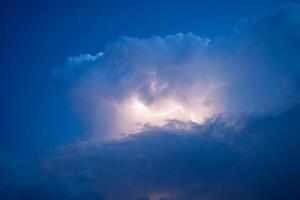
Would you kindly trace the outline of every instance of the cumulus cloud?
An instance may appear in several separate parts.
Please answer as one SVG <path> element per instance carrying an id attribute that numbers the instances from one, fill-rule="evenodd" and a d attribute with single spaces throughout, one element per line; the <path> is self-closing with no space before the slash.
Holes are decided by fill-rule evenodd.
<path id="1" fill-rule="evenodd" d="M 206 55 L 209 50 L 209 40 L 190 33 L 189 34 L 177 34 L 164 37 L 154 37 L 147 39 L 129 38 L 125 37 L 108 47 L 103 54 L 99 54 L 96 56 L 87 55 L 71 58 L 67 61 L 66 65 L 63 69 L 54 71 L 59 75 L 64 75 L 67 80 L 71 78 L 74 82 L 74 98 L 78 108 L 91 127 L 92 131 L 98 135 L 102 136 L 106 133 L 111 135 L 115 133 L 126 133 L 136 131 L 135 126 L 140 123 L 144 124 L 151 122 L 163 121 L 160 119 L 148 120 L 149 118 L 174 111 L 174 115 L 181 115 L 181 119 L 196 120 L 200 121 L 218 111 L 222 111 L 218 96 L 214 91 L 218 89 L 223 83 L 216 70 L 218 65 L 212 62 L 207 63 Z M 142 106 L 146 113 L 140 113 L 131 110 Z M 150 115 L 145 118 L 145 114 Z"/>
<path id="2" fill-rule="evenodd" d="M 94 56 L 87 54 L 76 57 L 70 57 L 63 68 L 55 70 L 55 74 L 66 79 L 72 89 L 74 104 L 80 115 L 88 126 L 90 132 L 96 137 L 113 138 L 141 131 L 145 125 L 165 125 L 168 120 L 177 120 L 202 123 L 211 117 L 220 113 L 232 113 L 247 112 L 259 109 L 273 109 L 281 105 L 295 78 L 299 76 L 298 66 L 300 62 L 298 52 L 300 44 L 299 31 L 299 6 L 289 6 L 280 11 L 263 19 L 243 21 L 235 29 L 234 33 L 223 38 L 211 40 L 206 37 L 201 37 L 192 33 L 170 35 L 163 37 L 158 36 L 144 39 L 124 37 L 107 47 L 103 52 Z"/>

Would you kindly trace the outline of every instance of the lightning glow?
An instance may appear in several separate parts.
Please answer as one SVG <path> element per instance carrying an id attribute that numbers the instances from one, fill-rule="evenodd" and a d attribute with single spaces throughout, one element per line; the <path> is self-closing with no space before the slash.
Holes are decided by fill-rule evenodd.
<path id="1" fill-rule="evenodd" d="M 170 110 L 168 110 L 164 112 L 152 113 L 145 105 L 141 103 L 138 103 L 134 105 L 129 105 L 127 106 L 135 110 L 140 111 L 146 112 L 148 114 L 152 117 L 164 117 L 169 115 L 173 113 L 178 111 L 183 113 L 186 114 L 181 106 L 176 106 Z"/>
<path id="2" fill-rule="evenodd" d="M 113 138 L 121 138 L 133 134 L 137 134 L 150 127 L 157 127 L 175 129 L 190 129 L 196 124 L 203 124 L 210 117 L 217 112 L 221 108 L 216 106 L 206 99 L 212 99 L 216 102 L 217 98 L 214 95 L 214 87 L 209 86 L 200 93 L 197 87 L 192 87 L 187 90 L 183 91 L 181 95 L 170 92 L 168 94 L 160 95 L 161 87 L 165 87 L 164 84 L 156 84 L 153 80 L 152 84 L 150 97 L 152 94 L 155 98 L 151 99 L 150 101 L 138 92 L 127 93 L 125 98 L 120 101 L 116 101 L 113 99 L 110 101 L 106 101 L 105 108 L 112 114 L 111 121 L 112 125 L 108 131 Z"/>
<path id="3" fill-rule="evenodd" d="M 203 121 L 200 116 L 198 116 L 194 113 L 187 112 L 182 106 L 178 105 L 173 106 L 167 105 L 164 107 L 172 107 L 161 111 L 159 110 L 152 111 L 150 107 L 148 107 L 144 104 L 138 101 L 134 102 L 136 103 L 130 104 L 126 104 L 126 106 L 130 108 L 134 113 L 144 117 L 144 121 L 154 125 L 160 125 L 166 122 L 167 120 L 176 119 L 183 121 L 190 121 L 196 123 L 201 124 Z M 174 103 L 170 103 L 171 105 Z"/>

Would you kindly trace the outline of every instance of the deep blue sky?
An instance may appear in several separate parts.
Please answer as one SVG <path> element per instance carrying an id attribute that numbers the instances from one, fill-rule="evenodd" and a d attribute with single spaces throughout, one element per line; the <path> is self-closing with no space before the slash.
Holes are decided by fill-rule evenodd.
<path id="1" fill-rule="evenodd" d="M 181 32 L 192 32 L 199 35 L 213 37 L 231 32 L 234 27 L 241 19 L 262 15 L 287 2 L 282 0 L 264 1 L 176 1 L 50 1 L 29 1 L 2 1 L 0 22 L 1 57 L 0 88 L 1 86 L 0 148 L 13 154 L 31 156 L 38 155 L 49 147 L 70 142 L 78 137 L 83 130 L 72 110 L 63 86 L 52 75 L 51 70 L 64 64 L 67 57 L 88 53 L 93 54 L 103 50 L 106 45 L 125 35 L 133 37 L 145 38 L 155 35 L 161 36 Z"/>
<path id="2" fill-rule="evenodd" d="M 159 200 L 183 199 L 252 200 L 300 200 L 300 158 L 300 91 L 300 4 L 290 4 L 298 1 L 280 0 L 219 1 L 183 0 L 131 0 L 83 1 L 69 0 L 28 1 L 2 0 L 0 10 L 0 199 L 11 200 L 53 200 Z M 177 110 L 183 118 L 171 118 L 167 107 L 175 103 L 183 108 Z M 165 122 L 162 126 L 155 122 L 156 112 Z M 135 111 L 135 99 L 143 108 L 141 114 Z M 205 118 L 203 123 L 193 121 L 193 116 Z M 133 135 L 130 127 L 143 127 Z M 159 111 L 161 100 L 168 102 Z"/>

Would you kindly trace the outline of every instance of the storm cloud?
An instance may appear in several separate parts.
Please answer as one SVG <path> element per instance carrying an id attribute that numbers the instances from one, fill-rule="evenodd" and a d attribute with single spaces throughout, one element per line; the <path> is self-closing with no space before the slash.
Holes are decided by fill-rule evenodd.
<path id="1" fill-rule="evenodd" d="M 202 37 L 192 33 L 170 35 L 163 37 L 157 36 L 146 39 L 124 37 L 109 46 L 102 52 L 94 56 L 87 54 L 76 57 L 70 57 L 64 67 L 55 70 L 54 75 L 65 79 L 71 89 L 76 110 L 85 122 L 90 132 L 96 137 L 109 138 L 114 138 L 120 135 L 142 130 L 133 128 L 137 124 L 145 125 L 150 122 L 140 116 L 135 116 L 126 106 L 136 101 L 151 110 L 165 111 L 170 110 L 179 105 L 184 109 L 188 116 L 181 117 L 203 122 L 213 116 L 222 113 L 252 112 L 254 110 L 262 110 L 277 109 L 283 106 L 287 97 L 293 92 L 294 82 L 299 77 L 299 56 L 298 52 L 300 44 L 299 31 L 299 5 L 290 5 L 273 14 L 260 19 L 245 20 L 235 27 L 234 32 L 221 38 L 214 38 Z"/>
<path id="2" fill-rule="evenodd" d="M 190 33 L 143 39 L 125 37 L 110 45 L 102 52 L 94 56 L 87 54 L 76 57 L 70 57 L 63 68 L 53 70 L 56 76 L 64 79 L 74 101 L 75 108 L 87 125 L 90 134 L 88 138 L 59 148 L 55 155 L 49 156 L 42 161 L 37 169 L 25 165 L 21 165 L 4 155 L 0 156 L 1 176 L 7 177 L 1 181 L 0 199 L 58 199 L 159 200 L 214 199 L 223 200 L 236 199 L 253 200 L 300 199 L 299 186 L 300 153 L 299 149 L 300 135 L 300 101 L 299 92 L 300 8 L 296 5 L 290 5 L 261 19 L 242 21 L 232 33 L 220 38 L 211 39 Z M 143 101 L 145 105 L 155 107 L 157 102 L 164 98 L 181 103 L 186 110 L 202 114 L 204 119 L 203 123 L 196 123 L 189 120 L 168 119 L 163 126 L 155 126 L 145 123 L 140 131 L 134 134 L 125 134 L 115 139 L 115 131 L 126 132 L 127 125 L 137 121 L 127 119 L 128 112 L 119 107 L 129 102 L 132 96 Z M 8 177 L 11 173 L 16 176 Z"/>

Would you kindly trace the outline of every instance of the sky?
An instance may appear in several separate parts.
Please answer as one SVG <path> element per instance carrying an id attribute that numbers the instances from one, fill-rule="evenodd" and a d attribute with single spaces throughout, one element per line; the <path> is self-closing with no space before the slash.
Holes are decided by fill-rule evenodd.
<path id="1" fill-rule="evenodd" d="M 296 1 L 281 0 L 263 1 L 122 1 L 30 1 L 2 1 L 0 16 L 1 65 L 0 70 L 0 108 L 0 199 L 48 199 L 149 200 L 192 199 L 210 200 L 255 199 L 299 199 L 300 158 L 299 141 L 300 100 L 299 96 L 300 4 Z"/>

